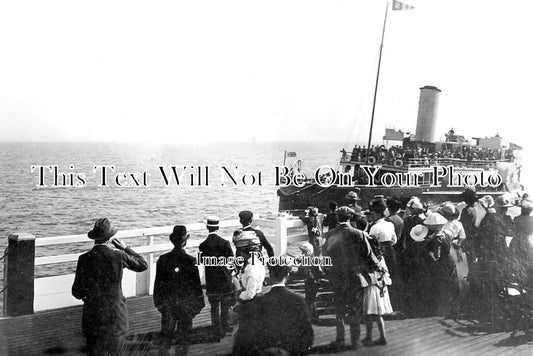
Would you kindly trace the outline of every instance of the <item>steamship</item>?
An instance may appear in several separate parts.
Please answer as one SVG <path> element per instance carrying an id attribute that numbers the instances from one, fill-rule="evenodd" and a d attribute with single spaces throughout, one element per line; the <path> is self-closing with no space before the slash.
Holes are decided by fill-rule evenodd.
<path id="1" fill-rule="evenodd" d="M 314 206 L 326 212 L 329 201 L 335 201 L 342 205 L 346 202 L 346 194 L 350 191 L 356 191 L 361 199 L 360 205 L 366 207 L 374 195 L 394 196 L 405 202 L 412 196 L 418 196 L 429 204 L 436 204 L 446 201 L 459 202 L 466 186 L 474 186 L 479 195 L 490 195 L 494 197 L 509 192 L 517 192 L 521 190 L 520 179 L 520 146 L 511 143 L 505 144 L 502 138 L 498 135 L 488 138 L 473 138 L 477 141 L 473 145 L 463 137 L 450 130 L 443 141 L 435 140 L 438 101 L 441 90 L 434 86 L 425 86 L 420 89 L 420 96 L 416 132 L 414 136 L 405 137 L 401 131 L 387 129 L 385 139 L 401 140 L 401 152 L 423 152 L 427 155 L 385 157 L 372 155 L 369 147 L 349 152 L 343 149 L 336 173 L 319 176 L 306 180 L 304 184 L 299 186 L 290 185 L 278 189 L 279 211 L 295 211 Z M 491 150 L 500 156 L 487 159 L 474 159 L 461 157 L 461 151 Z M 301 170 L 301 161 L 297 160 L 293 164 L 292 172 L 297 173 Z M 408 177 L 416 178 L 416 182 L 405 182 Z M 390 179 L 395 177 L 404 177 L 404 181 Z M 469 177 L 465 182 L 460 178 Z M 489 183 L 487 177 L 493 177 Z"/>

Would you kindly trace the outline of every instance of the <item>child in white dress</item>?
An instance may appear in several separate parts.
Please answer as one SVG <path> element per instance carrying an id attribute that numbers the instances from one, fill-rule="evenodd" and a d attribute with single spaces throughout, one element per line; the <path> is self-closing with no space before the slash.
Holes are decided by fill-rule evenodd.
<path id="1" fill-rule="evenodd" d="M 379 270 L 369 274 L 370 278 L 368 285 L 364 290 L 363 309 L 364 314 L 366 314 L 366 336 L 362 341 L 363 345 L 369 346 L 374 345 L 383 345 L 387 344 L 384 321 L 382 315 L 392 313 L 393 311 L 390 300 L 387 286 L 392 284 L 384 258 L 381 256 L 376 256 L 379 260 Z M 372 329 L 374 320 L 376 322 L 381 337 L 376 341 L 372 341 Z"/>

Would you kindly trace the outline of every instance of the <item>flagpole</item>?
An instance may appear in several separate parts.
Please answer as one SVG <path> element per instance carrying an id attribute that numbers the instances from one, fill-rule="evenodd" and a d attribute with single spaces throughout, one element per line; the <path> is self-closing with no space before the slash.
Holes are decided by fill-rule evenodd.
<path id="1" fill-rule="evenodd" d="M 377 94 L 379 79 L 380 68 L 382 55 L 383 46 L 386 23 L 389 5 L 389 0 L 387 0 L 387 4 L 385 14 L 383 25 L 382 35 L 381 40 L 378 63 L 376 80 L 375 85 L 375 90 L 374 94 L 372 111 L 371 116 L 370 130 L 369 135 L 367 148 L 366 161 L 367 165 L 369 159 L 371 142 L 372 138 L 372 134 L 375 110 Z"/>

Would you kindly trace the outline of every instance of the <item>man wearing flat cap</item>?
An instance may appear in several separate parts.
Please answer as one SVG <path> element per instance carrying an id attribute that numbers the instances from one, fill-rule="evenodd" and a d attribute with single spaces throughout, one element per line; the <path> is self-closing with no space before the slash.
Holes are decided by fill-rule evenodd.
<path id="1" fill-rule="evenodd" d="M 225 266 L 206 266 L 205 271 L 206 293 L 211 307 L 212 337 L 218 342 L 226 333 L 231 331 L 229 324 L 229 311 L 232 300 L 233 285 L 232 280 L 232 271 Z M 208 236 L 199 246 L 199 250 L 204 257 L 227 258 L 233 256 L 233 252 L 230 243 L 218 235 L 219 225 L 219 219 L 216 215 L 208 217 L 206 226 L 209 232 Z"/>
<path id="2" fill-rule="evenodd" d="M 88 355 L 95 355 L 106 354 L 118 355 L 128 327 L 128 313 L 121 285 L 124 267 L 140 273 L 147 269 L 148 265 L 143 258 L 116 238 L 111 239 L 116 234 L 117 229 L 112 227 L 110 221 L 106 218 L 96 220 L 93 230 L 88 233 L 88 237 L 95 241 L 94 247 L 88 252 L 81 255 L 78 260 L 75 278 L 72 288 L 72 294 L 75 298 L 84 300 L 82 320 L 82 331 L 87 340 Z M 116 250 L 109 245 L 110 238 Z"/>
<path id="3" fill-rule="evenodd" d="M 241 231 L 246 235 L 255 233 L 259 239 L 261 247 L 266 249 L 268 256 L 270 257 L 274 256 L 274 251 L 271 245 L 265 236 L 263 232 L 257 229 L 253 229 L 251 225 L 253 221 L 253 212 L 245 210 L 239 213 L 239 217 L 242 227 Z M 237 251 L 237 255 L 241 255 L 239 251 Z"/>
<path id="4" fill-rule="evenodd" d="M 181 225 L 175 225 L 169 237 L 174 247 L 171 251 L 160 256 L 157 262 L 153 297 L 155 306 L 161 314 L 161 334 L 163 347 L 170 347 L 176 329 L 177 329 L 176 342 L 185 354 L 189 344 L 189 337 L 193 319 L 201 310 L 205 306 L 199 273 L 195 258 L 187 254 L 184 248 L 187 242 L 189 235 L 185 226 Z"/>

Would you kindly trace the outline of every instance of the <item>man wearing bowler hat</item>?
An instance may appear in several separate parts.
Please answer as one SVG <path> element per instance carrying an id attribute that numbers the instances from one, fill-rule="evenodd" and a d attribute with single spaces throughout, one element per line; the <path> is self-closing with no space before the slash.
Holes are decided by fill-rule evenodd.
<path id="1" fill-rule="evenodd" d="M 232 278 L 232 271 L 226 266 L 205 266 L 206 291 L 209 302 L 211 306 L 212 336 L 218 342 L 227 332 L 231 331 L 229 324 L 229 310 L 232 300 L 232 293 L 233 289 Z M 226 259 L 233 255 L 230 243 L 218 235 L 219 225 L 219 219 L 216 215 L 208 217 L 206 226 L 209 232 L 207 238 L 199 245 L 199 249 L 203 256 L 217 258 L 222 257 Z"/>
<path id="2" fill-rule="evenodd" d="M 259 239 L 261 247 L 265 248 L 269 257 L 274 256 L 274 251 L 271 245 L 265 236 L 263 232 L 257 229 L 253 229 L 251 226 L 253 221 L 253 212 L 245 210 L 239 213 L 240 222 L 243 226 L 241 230 L 244 235 L 251 234 L 255 234 Z M 237 251 L 237 255 L 239 255 L 240 251 Z"/>
<path id="3" fill-rule="evenodd" d="M 147 269 L 147 263 L 142 257 L 116 238 L 110 239 L 116 234 L 117 229 L 112 227 L 110 221 L 106 218 L 96 220 L 93 230 L 88 233 L 88 237 L 95 241 L 94 247 L 88 252 L 81 255 L 78 260 L 75 278 L 72 288 L 72 294 L 75 298 L 84 300 L 82 320 L 82 327 L 83 333 L 87 340 L 88 355 L 118 355 L 128 327 L 128 314 L 125 299 L 123 295 L 121 285 L 123 272 L 123 268 L 127 268 L 139 273 Z M 110 240 L 116 248 L 112 248 L 109 244 Z"/>
<path id="4" fill-rule="evenodd" d="M 198 268 L 195 258 L 186 253 L 184 249 L 189 237 L 186 227 L 182 225 L 176 225 L 169 237 L 175 249 L 160 256 L 157 262 L 153 297 L 155 306 L 161 314 L 161 333 L 163 348 L 169 348 L 175 335 L 181 353 L 186 354 L 189 343 L 189 336 L 192 326 L 193 319 L 205 305 Z M 177 335 L 174 334 L 177 327 Z M 176 350 L 176 354 L 180 353 Z"/>

